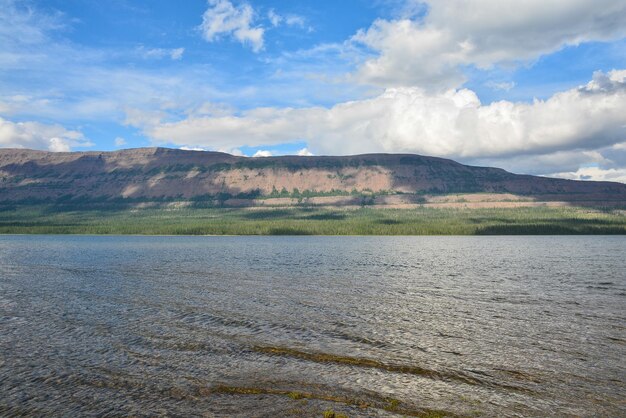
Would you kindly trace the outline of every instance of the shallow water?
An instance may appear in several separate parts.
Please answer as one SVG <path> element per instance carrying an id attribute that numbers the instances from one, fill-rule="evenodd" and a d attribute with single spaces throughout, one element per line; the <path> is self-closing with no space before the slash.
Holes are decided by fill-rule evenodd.
<path id="1" fill-rule="evenodd" d="M 177 415 L 182 416 L 320 416 L 329 409 L 352 416 L 417 415 L 435 410 L 470 416 L 626 416 L 626 239 L 622 237 L 174 237 L 0 236 L 0 415 L 63 416 Z"/>

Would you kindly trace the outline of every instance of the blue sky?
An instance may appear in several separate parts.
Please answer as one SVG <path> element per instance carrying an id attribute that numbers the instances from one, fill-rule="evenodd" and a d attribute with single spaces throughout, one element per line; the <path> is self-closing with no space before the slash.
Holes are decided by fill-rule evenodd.
<path id="1" fill-rule="evenodd" d="M 56 150 L 110 150 L 154 145 L 220 151 L 246 155 L 315 154 L 348 154 L 372 152 L 402 152 L 441 156 L 472 164 L 493 165 L 518 172 L 584 179 L 626 181 L 626 0 L 437 0 L 319 1 L 203 0 L 175 1 L 0 0 L 0 146 Z"/>

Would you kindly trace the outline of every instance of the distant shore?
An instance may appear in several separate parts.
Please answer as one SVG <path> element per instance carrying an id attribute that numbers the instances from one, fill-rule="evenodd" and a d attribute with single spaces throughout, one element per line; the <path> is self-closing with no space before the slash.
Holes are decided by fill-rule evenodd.
<path id="1" fill-rule="evenodd" d="M 406 206 L 350 206 L 338 207 L 316 206 L 296 206 L 240 208 L 205 208 L 182 205 L 130 208 L 109 208 L 105 207 L 84 209 L 54 205 L 20 205 L 0 207 L 0 234 L 62 234 L 133 235 L 510 235 L 626 234 L 626 212 L 623 208 L 570 206 L 556 202 L 464 202 L 443 201 L 438 203 Z"/>

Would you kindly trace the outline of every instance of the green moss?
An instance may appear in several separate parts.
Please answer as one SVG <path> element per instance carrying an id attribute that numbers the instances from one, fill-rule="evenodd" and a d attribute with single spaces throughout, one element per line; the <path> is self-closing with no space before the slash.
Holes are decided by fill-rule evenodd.
<path id="1" fill-rule="evenodd" d="M 282 347 L 277 347 L 257 346 L 252 349 L 257 352 L 272 355 L 293 357 L 319 363 L 333 363 L 368 368 L 373 368 L 392 372 L 410 374 L 426 377 L 434 379 L 459 381 L 468 384 L 478 384 L 480 382 L 470 376 L 456 373 L 456 374 L 441 372 L 413 365 L 406 365 L 385 363 L 373 359 L 343 356 L 327 353 L 318 353 L 308 352 Z M 389 407 L 394 408 L 398 407 L 399 401 L 392 399 L 388 399 Z"/>
<path id="2" fill-rule="evenodd" d="M 389 410 L 390 411 L 396 411 L 398 408 L 400 404 L 400 401 L 392 398 L 388 400 L 389 404 L 385 409 Z"/>
<path id="3" fill-rule="evenodd" d="M 375 408 L 385 410 L 406 416 L 425 418 L 456 417 L 456 415 L 445 411 L 426 409 L 418 409 L 404 408 L 400 406 L 400 401 L 393 399 L 377 397 L 373 394 L 369 394 L 370 399 L 366 401 L 362 399 L 352 398 L 330 393 L 290 391 L 271 388 L 257 387 L 247 387 L 227 386 L 221 385 L 209 390 L 200 390 L 199 394 L 206 396 L 215 393 L 231 395 L 267 395 L 286 396 L 294 400 L 313 399 L 347 405 L 353 407 L 357 407 L 365 410 L 369 408 Z M 338 413 L 331 409 L 329 409 L 323 412 L 323 417 L 347 418 L 347 414 Z"/>
<path id="4" fill-rule="evenodd" d="M 337 413 L 332 410 L 326 410 L 325 412 L 324 410 L 323 417 L 326 418 L 347 418 L 349 417 L 345 414 L 341 413 Z"/>

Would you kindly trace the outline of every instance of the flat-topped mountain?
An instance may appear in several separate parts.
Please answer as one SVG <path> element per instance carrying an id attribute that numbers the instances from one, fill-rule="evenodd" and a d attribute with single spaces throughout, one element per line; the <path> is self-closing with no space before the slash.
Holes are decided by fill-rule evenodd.
<path id="1" fill-rule="evenodd" d="M 129 201 L 127 202 L 219 199 L 222 203 L 229 199 L 251 199 L 261 197 L 278 197 L 305 198 L 310 196 L 384 194 L 504 193 L 539 197 L 544 200 L 618 201 L 626 202 L 626 184 L 607 182 L 576 181 L 515 174 L 496 168 L 467 166 L 451 160 L 410 154 L 370 154 L 351 156 L 287 156 L 254 158 L 240 157 L 218 152 L 191 151 L 162 148 L 141 148 L 107 152 L 80 152 L 58 153 L 18 149 L 0 149 L 0 202 L 40 203 L 44 202 Z"/>

